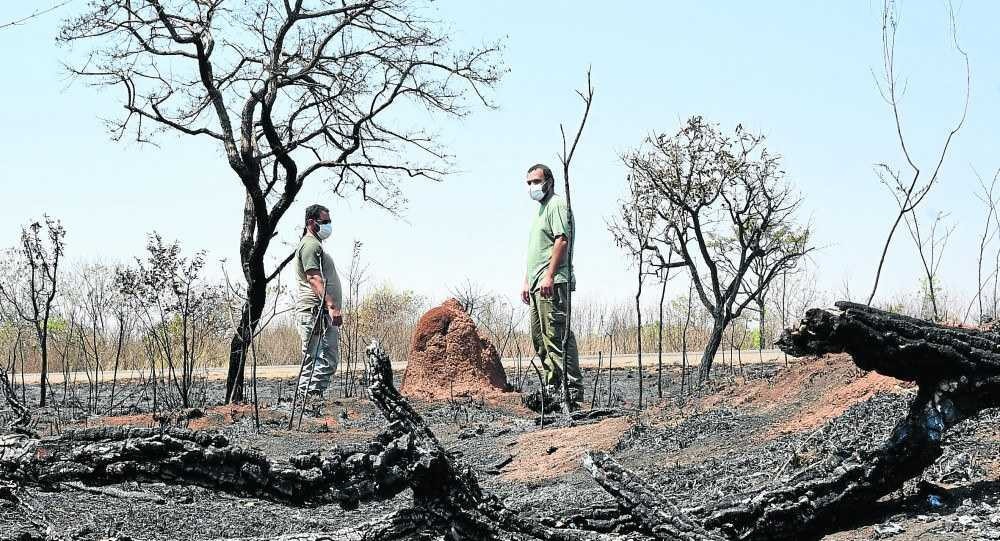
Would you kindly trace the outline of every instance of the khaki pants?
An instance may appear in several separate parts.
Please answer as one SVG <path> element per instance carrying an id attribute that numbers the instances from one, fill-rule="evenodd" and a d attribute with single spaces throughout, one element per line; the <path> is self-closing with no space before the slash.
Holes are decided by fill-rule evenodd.
<path id="1" fill-rule="evenodd" d="M 299 390 L 303 393 L 310 391 L 323 392 L 328 388 L 335 373 L 339 362 L 339 328 L 328 324 L 324 333 L 319 336 L 313 336 L 313 326 L 316 316 L 315 311 L 304 312 L 297 312 L 297 327 L 302 343 L 302 354 L 306 357 L 299 382 Z"/>
<path id="2" fill-rule="evenodd" d="M 552 297 L 544 298 L 538 290 L 531 292 L 531 308 L 530 315 L 531 337 L 536 353 L 543 364 L 546 385 L 561 386 L 561 378 L 564 371 L 564 358 L 568 377 L 568 384 L 572 401 L 583 400 L 584 390 L 575 336 L 571 330 L 567 339 L 565 356 L 562 350 L 563 339 L 566 326 L 566 309 L 569 292 L 568 283 L 555 284 Z"/>

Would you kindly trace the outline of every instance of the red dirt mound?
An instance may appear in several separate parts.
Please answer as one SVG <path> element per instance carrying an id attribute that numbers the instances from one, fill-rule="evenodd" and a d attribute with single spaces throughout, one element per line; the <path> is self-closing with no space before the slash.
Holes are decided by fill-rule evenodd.
<path id="1" fill-rule="evenodd" d="M 401 389 L 404 395 L 427 399 L 446 399 L 458 396 L 471 396 L 476 397 L 495 396 L 507 390 L 506 375 L 495 347 L 477 330 L 476 325 L 457 300 L 449 299 L 440 306 L 433 308 L 423 315 L 418 322 L 411 343 L 407 367 Z"/>

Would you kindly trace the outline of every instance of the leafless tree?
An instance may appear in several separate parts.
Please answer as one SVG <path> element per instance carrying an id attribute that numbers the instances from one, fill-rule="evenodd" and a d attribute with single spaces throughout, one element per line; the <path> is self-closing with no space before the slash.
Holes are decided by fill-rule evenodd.
<path id="1" fill-rule="evenodd" d="M 5 279 L 0 279 L 0 300 L 6 303 L 19 318 L 34 328 L 41 357 L 41 384 L 39 405 L 45 408 L 48 384 L 49 323 L 59 286 L 59 268 L 65 247 L 65 229 L 58 220 L 45 216 L 44 223 L 34 222 L 22 228 L 19 248 L 9 251 L 6 258 L 10 267 L 5 272 Z M 44 227 L 46 234 L 41 235 Z"/>
<path id="2" fill-rule="evenodd" d="M 190 408 L 195 366 L 204 349 L 206 341 L 215 333 L 225 328 L 222 290 L 205 284 L 200 275 L 205 262 L 204 253 L 200 252 L 189 258 L 182 256 L 179 243 L 165 243 L 157 233 L 149 235 L 146 260 L 137 259 L 133 267 L 120 267 L 116 277 L 121 294 L 131 298 L 139 310 L 146 335 L 153 345 L 150 363 L 156 363 L 156 359 L 161 358 L 165 361 L 168 379 L 174 384 L 181 406 Z"/>
<path id="3" fill-rule="evenodd" d="M 949 1 L 948 8 L 952 41 L 955 49 L 962 57 L 965 69 L 965 89 L 963 106 L 959 119 L 948 132 L 940 149 L 934 156 L 933 167 L 928 175 L 922 171 L 908 145 L 904 136 L 900 100 L 905 90 L 905 84 L 901 87 L 895 64 L 895 43 L 899 20 L 898 11 L 894 0 L 884 0 L 882 12 L 882 59 L 883 67 L 881 80 L 876 82 L 880 93 L 891 109 L 895 124 L 897 140 L 909 171 L 907 176 L 886 162 L 876 164 L 875 171 L 881 182 L 889 189 L 897 203 L 898 211 L 885 241 L 876 271 L 873 287 L 867 301 L 870 306 L 875 296 L 890 244 L 897 229 L 907 216 L 913 216 L 915 210 L 926 197 L 937 181 L 951 143 L 964 124 L 969 106 L 971 83 L 971 70 L 968 56 L 959 44 L 954 9 Z"/>
<path id="4" fill-rule="evenodd" d="M 576 235 L 575 220 L 572 207 L 570 175 L 570 167 L 588 119 L 594 96 L 590 68 L 587 72 L 586 90 L 582 91 L 576 90 L 577 94 L 584 103 L 584 111 L 576 132 L 569 144 L 564 126 L 560 123 L 560 130 L 562 142 L 562 150 L 559 155 L 559 159 L 562 166 L 567 213 L 567 220 L 571 238 L 568 247 L 566 256 L 571 275 L 572 275 L 575 239 Z M 567 346 L 572 324 L 572 287 L 568 287 L 566 301 L 566 319 L 561 348 L 565 356 L 567 352 Z M 563 413 L 568 416 L 570 412 L 570 397 L 567 370 L 564 365 L 562 382 L 563 398 Z"/>
<path id="5" fill-rule="evenodd" d="M 238 331 L 232 339 L 226 400 L 243 400 L 243 371 L 249 341 L 264 309 L 267 285 L 291 258 L 291 254 L 269 270 L 265 256 L 280 222 L 306 182 L 314 176 L 330 181 L 335 195 L 357 190 L 365 200 L 396 213 L 404 202 L 398 179 L 412 177 L 441 180 L 448 158 L 429 131 L 406 126 L 399 111 L 418 109 L 446 116 L 464 116 L 475 102 L 490 105 L 484 93 L 498 81 L 503 70 L 496 64 L 500 45 L 490 44 L 467 51 L 453 51 L 448 35 L 424 15 L 417 0 L 371 0 L 346 3 L 338 0 L 256 0 L 238 3 L 221 0 L 94 0 L 82 14 L 63 23 L 59 41 L 88 47 L 83 59 L 74 62 L 73 73 L 101 87 L 120 87 L 124 97 L 124 114 L 109 126 L 116 140 L 130 134 L 145 143 L 159 130 L 193 136 L 219 147 L 245 192 L 239 250 L 247 293 Z"/>
<path id="6" fill-rule="evenodd" d="M 668 246 L 688 270 L 696 293 L 714 321 L 699 367 L 699 382 L 707 379 L 727 325 L 742 314 L 743 310 L 761 294 L 763 288 L 784 270 L 795 268 L 803 257 L 812 251 L 809 227 L 796 225 L 795 215 L 801 201 L 780 169 L 780 157 L 769 152 L 764 145 L 762 136 L 752 134 L 738 125 L 733 136 L 724 135 L 717 127 L 695 115 L 675 134 L 650 137 L 642 147 L 626 154 L 625 159 L 632 175 L 656 188 L 662 198 L 656 212 L 666 224 Z M 762 279 L 756 288 L 744 288 L 749 269 L 759 260 L 763 262 Z"/>
<path id="7" fill-rule="evenodd" d="M 342 389 L 343 396 L 348 397 L 352 396 L 357 382 L 357 366 L 363 363 L 362 350 L 365 345 L 365 338 L 362 334 L 359 310 L 362 301 L 361 296 L 362 287 L 369 279 L 369 273 L 368 266 L 362 261 L 362 251 L 363 243 L 355 238 L 352 247 L 352 257 L 347 276 L 347 293 L 345 301 L 344 321 L 341 330 L 341 355 L 344 361 L 344 379 Z M 359 389 L 364 390 L 366 386 L 362 385 Z M 363 379 L 367 382 L 367 373 Z"/>
<path id="8" fill-rule="evenodd" d="M 619 203 L 619 211 L 608 226 L 616 245 L 627 252 L 629 258 L 630 266 L 634 266 L 637 285 L 634 300 L 637 326 L 636 337 L 636 348 L 639 380 L 638 406 L 641 411 L 643 405 L 643 362 L 641 298 L 645 280 L 648 276 L 656 274 L 657 270 L 651 260 L 651 249 L 654 232 L 658 222 L 656 197 L 657 193 L 649 189 L 649 185 L 642 182 L 642 177 L 628 176 L 627 181 L 628 196 Z"/>
<path id="9" fill-rule="evenodd" d="M 996 237 L 999 230 L 996 223 L 998 196 L 996 192 L 997 182 L 1000 177 L 1000 169 L 997 169 L 988 187 L 978 171 L 972 170 L 977 178 L 981 192 L 976 192 L 976 197 L 986 206 L 986 214 L 983 225 L 983 230 L 979 237 L 977 260 L 977 293 L 964 314 L 963 321 L 967 320 L 973 305 L 978 304 L 978 314 L 977 323 L 982 324 L 996 319 L 996 308 L 995 304 L 987 313 L 983 298 L 984 292 L 991 281 L 997 281 L 996 270 L 984 278 L 983 263 L 987 248 Z"/>
<path id="10" fill-rule="evenodd" d="M 914 213 L 909 213 L 905 219 L 908 230 L 916 246 L 924 273 L 924 295 L 922 300 L 930 305 L 928 310 L 926 306 L 922 306 L 921 317 L 937 321 L 941 319 L 938 296 L 940 289 L 938 278 L 940 266 L 944 259 L 943 253 L 949 239 L 956 225 L 949 226 L 943 223 L 947 215 L 938 211 L 928 230 L 921 230 L 920 218 Z"/>
<path id="11" fill-rule="evenodd" d="M 692 308 L 694 292 L 694 285 L 693 280 L 689 282 L 688 292 L 686 296 L 686 307 L 685 320 L 682 333 L 681 349 L 682 357 L 681 386 L 680 393 L 682 402 L 685 396 L 685 389 L 687 378 L 688 354 L 688 334 L 692 317 Z"/>

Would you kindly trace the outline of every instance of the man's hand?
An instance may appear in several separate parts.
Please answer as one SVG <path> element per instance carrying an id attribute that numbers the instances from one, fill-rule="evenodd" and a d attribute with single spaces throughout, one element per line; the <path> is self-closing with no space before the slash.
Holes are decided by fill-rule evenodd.
<path id="1" fill-rule="evenodd" d="M 527 305 L 530 305 L 530 292 L 529 287 L 527 281 L 525 281 L 522 286 L 520 297 L 522 302 Z"/>
<path id="2" fill-rule="evenodd" d="M 336 327 L 342 326 L 343 320 L 342 312 L 339 308 L 333 307 L 328 307 L 327 311 L 332 325 Z"/>
<path id="3" fill-rule="evenodd" d="M 539 284 L 539 288 L 540 292 L 543 297 L 548 298 L 552 297 L 553 293 L 554 285 L 553 277 L 547 274 L 543 276 Z"/>

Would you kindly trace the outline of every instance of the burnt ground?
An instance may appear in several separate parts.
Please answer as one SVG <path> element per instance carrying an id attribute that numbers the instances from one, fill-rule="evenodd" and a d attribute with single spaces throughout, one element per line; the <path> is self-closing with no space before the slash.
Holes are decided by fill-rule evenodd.
<path id="1" fill-rule="evenodd" d="M 436 402 L 414 401 L 415 406 L 461 463 L 475 470 L 484 489 L 502 497 L 510 508 L 547 514 L 610 499 L 580 467 L 580 455 L 590 448 L 608 451 L 692 512 L 724 496 L 751 492 L 806 472 L 821 460 L 835 460 L 855 450 L 880 445 L 905 410 L 913 390 L 874 373 L 861 374 L 845 356 L 832 357 L 759 367 L 741 377 L 720 366 L 713 383 L 680 403 L 678 371 L 666 373 L 663 400 L 656 398 L 655 376 L 646 375 L 645 397 L 653 397 L 641 415 L 635 415 L 638 386 L 635 372 L 615 371 L 612 406 L 622 414 L 582 426 L 538 425 L 536 416 L 521 406 L 517 393 L 498 399 L 462 398 Z M 406 506 L 408 495 L 346 511 L 334 505 L 300 509 L 250 498 L 242 498 L 191 487 L 130 483 L 116 487 L 146 494 L 151 501 L 93 493 L 70 487 L 52 493 L 30 488 L 21 492 L 21 507 L 0 499 L 0 539 L 11 539 L 33 524 L 47 526 L 50 536 L 71 539 L 133 538 L 138 539 L 201 539 L 266 536 L 313 531 L 331 531 Z M 1000 538 L 1000 413 L 991 411 L 950 431 L 945 455 L 921 478 L 886 498 L 865 515 L 848 517 L 826 539 L 966 540 Z M 340 387 L 307 415 L 300 430 L 286 431 L 290 381 L 260 381 L 261 429 L 255 431 L 252 405 L 220 406 L 222 382 L 203 382 L 197 396 L 203 402 L 193 416 L 149 414 L 150 401 L 134 401 L 113 415 L 84 417 L 70 399 L 62 408 L 37 412 L 37 430 L 43 434 L 75 426 L 110 424 L 157 426 L 167 422 L 223 432 L 233 443 L 257 447 L 276 459 L 309 448 L 321 449 L 338 443 L 367 441 L 384 423 L 364 397 L 338 397 Z M 600 380 L 600 402 L 606 402 L 606 372 Z M 589 401 L 596 371 L 586 372 Z M 77 404 L 87 391 L 76 388 Z M 136 388 L 127 389 L 128 396 L 139 396 Z"/>

